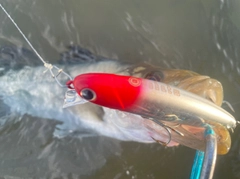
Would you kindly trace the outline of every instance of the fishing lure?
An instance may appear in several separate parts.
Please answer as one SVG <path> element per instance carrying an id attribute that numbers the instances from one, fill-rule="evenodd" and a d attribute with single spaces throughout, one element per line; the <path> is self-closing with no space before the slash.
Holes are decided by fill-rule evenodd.
<path id="1" fill-rule="evenodd" d="M 228 152 L 231 144 L 231 140 L 227 129 L 236 127 L 236 119 L 229 113 L 210 101 L 199 96 L 176 87 L 168 85 L 164 83 L 154 81 L 135 77 L 101 73 L 89 73 L 87 74 L 78 75 L 74 80 L 67 81 L 67 85 L 70 89 L 66 94 L 65 104 L 66 106 L 84 103 L 88 101 L 99 105 L 114 109 L 139 115 L 146 119 L 144 125 L 151 130 L 157 132 L 164 128 L 167 131 L 163 134 L 170 139 L 165 142 L 157 141 L 166 145 L 172 140 L 186 146 L 200 150 L 205 150 L 204 131 L 204 126 L 207 124 L 211 124 L 218 136 L 218 154 L 224 154 Z M 157 128 L 161 125 L 161 129 Z"/>

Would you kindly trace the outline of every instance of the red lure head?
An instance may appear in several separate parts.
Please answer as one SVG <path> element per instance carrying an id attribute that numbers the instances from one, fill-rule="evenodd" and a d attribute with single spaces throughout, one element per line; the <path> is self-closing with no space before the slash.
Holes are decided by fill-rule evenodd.
<path id="1" fill-rule="evenodd" d="M 88 74 L 83 74 L 76 77 L 75 78 L 72 83 L 77 93 L 83 98 L 93 103 L 103 106 L 115 109 L 125 110 L 131 107 L 137 99 L 141 91 L 142 83 L 142 79 L 128 76 L 123 76 L 111 74 L 101 73 L 86 73 Z"/>

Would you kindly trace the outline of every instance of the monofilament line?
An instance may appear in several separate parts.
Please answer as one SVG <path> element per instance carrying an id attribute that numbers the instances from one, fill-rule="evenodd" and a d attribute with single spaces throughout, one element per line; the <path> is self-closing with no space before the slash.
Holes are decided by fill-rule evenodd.
<path id="1" fill-rule="evenodd" d="M 24 34 L 17 24 L 15 22 L 10 15 L 1 4 L 0 2 L 0 6 L 1 8 L 11 21 L 23 37 L 28 44 L 32 49 L 38 57 L 43 63 L 45 67 L 49 70 L 51 74 L 58 84 L 62 87 L 66 87 L 66 85 L 62 85 L 57 78 L 60 73 L 62 73 L 66 75 L 71 81 L 72 79 L 72 77 L 61 69 L 57 67 L 52 65 L 53 64 L 48 63 L 44 60 L 33 46 L 26 36 Z M 52 70 L 54 68 L 58 70 L 58 74 L 56 75 L 55 76 Z"/>
<path id="2" fill-rule="evenodd" d="M 25 35 L 24 34 L 19 27 L 12 18 L 2 5 L 0 4 L 1 9 L 5 12 L 5 13 L 15 26 L 26 41 L 28 44 L 36 54 L 39 58 L 45 65 L 46 62 L 44 60 L 36 50 Z"/>

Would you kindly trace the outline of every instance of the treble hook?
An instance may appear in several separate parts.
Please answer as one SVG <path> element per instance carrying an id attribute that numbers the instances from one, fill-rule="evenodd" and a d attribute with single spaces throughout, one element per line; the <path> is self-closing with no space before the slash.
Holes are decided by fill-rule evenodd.
<path id="1" fill-rule="evenodd" d="M 172 136 L 171 138 L 171 132 L 168 127 L 165 126 L 167 125 L 162 124 L 162 123 L 155 119 L 152 119 L 152 121 L 164 128 L 167 132 L 169 137 L 169 140 L 167 142 L 163 142 L 154 138 L 151 136 L 152 139 L 158 143 L 162 145 L 167 146 L 171 141 Z"/>
<path id="2" fill-rule="evenodd" d="M 225 103 L 234 113 L 235 111 L 231 104 L 227 101 L 223 100 L 222 103 Z"/>

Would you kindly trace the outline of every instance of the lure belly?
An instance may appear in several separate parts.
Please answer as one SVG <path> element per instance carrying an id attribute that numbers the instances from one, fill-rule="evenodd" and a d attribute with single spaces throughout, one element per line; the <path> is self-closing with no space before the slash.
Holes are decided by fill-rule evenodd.
<path id="1" fill-rule="evenodd" d="M 218 144 L 223 143 L 219 148 L 218 154 L 225 154 L 229 150 L 231 142 L 227 128 L 235 128 L 236 122 L 233 116 L 215 104 L 199 96 L 181 89 L 163 83 L 140 78 L 102 73 L 90 73 L 77 76 L 73 81 L 70 81 L 68 85 L 72 85 L 80 97 L 95 104 L 139 115 L 146 119 L 143 124 L 149 129 L 150 134 L 155 139 L 154 134 L 160 132 L 168 138 L 171 135 L 172 140 L 186 146 L 200 150 L 205 150 L 204 131 L 204 126 L 209 123 L 217 128 L 219 132 L 216 133 L 220 136 Z M 163 132 L 163 127 L 169 131 Z M 227 135 L 223 133 L 227 131 Z M 227 142 L 225 138 L 229 138 Z"/>

